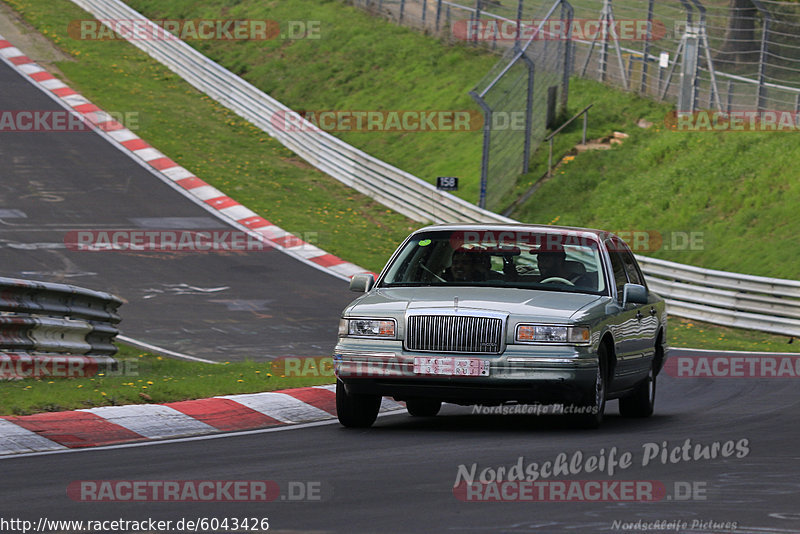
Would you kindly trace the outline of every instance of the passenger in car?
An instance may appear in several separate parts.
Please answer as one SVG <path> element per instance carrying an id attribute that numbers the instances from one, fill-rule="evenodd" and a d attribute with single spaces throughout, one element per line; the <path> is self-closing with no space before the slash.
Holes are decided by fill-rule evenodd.
<path id="1" fill-rule="evenodd" d="M 501 279 L 501 274 L 491 270 L 491 257 L 485 249 L 478 247 L 471 248 L 461 247 L 453 252 L 451 267 L 445 271 L 445 279 L 449 281 L 483 282 L 483 281 Z"/>

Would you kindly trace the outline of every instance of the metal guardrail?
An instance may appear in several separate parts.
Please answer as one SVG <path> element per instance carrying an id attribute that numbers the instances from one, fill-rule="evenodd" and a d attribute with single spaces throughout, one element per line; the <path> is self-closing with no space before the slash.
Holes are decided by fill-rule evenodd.
<path id="1" fill-rule="evenodd" d="M 438 191 L 430 184 L 410 174 L 385 163 L 310 125 L 308 129 L 289 131 L 274 127 L 273 118 L 292 111 L 287 107 L 231 72 L 207 58 L 179 39 L 163 40 L 133 40 L 129 42 L 169 68 L 198 89 L 268 133 L 317 168 L 343 183 L 416 221 L 423 222 L 479 222 L 512 223 L 517 221 L 482 209 L 450 194 Z M 670 314 L 680 317 L 800 337 L 800 302 L 800 281 L 776 279 L 704 269 L 661 260 L 637 256 L 650 286 L 666 298 Z M 101 20 L 148 20 L 119 0 L 71 0 Z M 307 124 L 296 113 L 292 124 Z M 161 30 L 152 24 L 152 32 Z"/>
<path id="2" fill-rule="evenodd" d="M 650 288 L 665 298 L 671 315 L 723 325 L 800 337 L 800 281 L 755 276 L 700 268 L 652 258 L 637 256 Z"/>
<path id="3" fill-rule="evenodd" d="M 7 278 L 0 278 L 0 377 L 7 378 L 39 375 L 35 370 L 45 369 L 45 374 L 52 373 L 52 362 L 58 362 L 64 370 L 80 368 L 85 373 L 88 365 L 96 372 L 100 367 L 113 368 L 116 363 L 112 356 L 118 350 L 113 343 L 118 331 L 115 325 L 121 320 L 116 310 L 123 302 L 114 295 L 69 285 Z"/>

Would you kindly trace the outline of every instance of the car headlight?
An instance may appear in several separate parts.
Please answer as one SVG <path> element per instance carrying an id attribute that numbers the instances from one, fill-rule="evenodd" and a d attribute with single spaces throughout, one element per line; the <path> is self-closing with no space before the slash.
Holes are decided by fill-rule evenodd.
<path id="1" fill-rule="evenodd" d="M 351 336 L 360 337 L 370 337 L 395 338 L 395 321 L 391 319 L 341 319 L 339 326 L 339 337 Z"/>
<path id="2" fill-rule="evenodd" d="M 576 344 L 585 344 L 589 342 L 590 338 L 590 328 L 581 326 L 542 325 L 534 325 L 522 324 L 517 327 L 515 341 L 525 343 L 553 343 Z"/>

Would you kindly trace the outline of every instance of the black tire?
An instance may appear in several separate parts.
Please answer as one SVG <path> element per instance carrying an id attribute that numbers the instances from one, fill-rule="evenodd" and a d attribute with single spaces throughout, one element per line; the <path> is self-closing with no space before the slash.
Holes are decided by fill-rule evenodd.
<path id="1" fill-rule="evenodd" d="M 435 416 L 439 413 L 442 404 L 441 401 L 430 399 L 410 399 L 406 401 L 406 407 L 409 414 L 415 417 L 431 417 Z"/>
<path id="2" fill-rule="evenodd" d="M 377 395 L 351 394 L 347 393 L 343 383 L 337 379 L 336 388 L 336 404 L 338 420 L 343 426 L 351 428 L 368 428 L 373 424 L 377 417 L 381 402 L 381 397 Z"/>
<path id="3" fill-rule="evenodd" d="M 608 351 L 605 344 L 601 343 L 598 352 L 598 373 L 597 371 L 594 393 L 594 400 L 582 408 L 590 412 L 574 416 L 575 425 L 580 428 L 591 429 L 596 429 L 601 425 L 603 420 L 606 402 L 608 375 Z"/>
<path id="4" fill-rule="evenodd" d="M 656 355 L 650 368 L 647 378 L 639 384 L 633 393 L 619 399 L 619 410 L 621 415 L 625 417 L 637 417 L 641 418 L 651 416 L 654 411 L 656 388 L 656 377 L 655 366 L 657 365 L 659 345 L 656 349 Z"/>

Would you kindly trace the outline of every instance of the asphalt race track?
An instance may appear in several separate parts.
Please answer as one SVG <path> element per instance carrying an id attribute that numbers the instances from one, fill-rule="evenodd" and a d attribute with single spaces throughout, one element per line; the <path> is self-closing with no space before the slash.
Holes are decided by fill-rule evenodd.
<path id="1" fill-rule="evenodd" d="M 218 253 L 132 252 L 80 252 L 66 249 L 65 234 L 78 230 L 150 229 L 227 229 L 219 219 L 173 190 L 102 137 L 92 132 L 0 132 L 0 232 L 1 276 L 68 283 L 117 294 L 127 301 L 121 309 L 123 335 L 186 354 L 217 360 L 267 359 L 279 356 L 328 356 L 335 342 L 339 311 L 352 299 L 346 283 L 273 249 L 265 251 Z M 59 110 L 63 109 L 4 64 L 0 62 L 0 110 Z"/>
<path id="2" fill-rule="evenodd" d="M 205 440 L 7 459 L 0 461 L 4 488 L 2 516 L 28 519 L 141 520 L 147 518 L 176 521 L 182 518 L 269 517 L 270 532 L 451 532 L 542 533 L 622 531 L 621 524 L 639 521 L 736 522 L 736 532 L 800 532 L 800 454 L 797 447 L 800 431 L 795 424 L 800 395 L 794 379 L 704 379 L 672 378 L 661 374 L 655 416 L 640 421 L 616 416 L 616 402 L 610 402 L 606 424 L 598 431 L 574 430 L 556 416 L 472 415 L 469 408 L 449 407 L 436 418 L 416 419 L 405 414 L 382 417 L 370 430 L 347 430 L 334 423 L 314 427 Z M 609 476 L 607 472 L 554 477 L 545 480 L 654 481 L 663 483 L 667 495 L 657 502 L 463 502 L 454 496 L 453 487 L 460 464 L 482 468 L 512 467 L 521 455 L 525 465 L 555 460 L 558 453 L 608 456 L 612 447 L 632 455 L 632 465 Z M 210 503 L 76 502 L 65 495 L 69 483 L 82 480 L 134 480 L 268 480 L 277 482 L 287 498 L 289 484 L 311 484 L 321 498 L 296 502 L 277 499 L 271 503 L 223 502 Z M 661 455 L 642 467 L 647 442 L 661 448 L 666 439 L 668 450 L 689 440 L 692 446 L 748 440 L 742 456 L 661 463 Z M 678 532 L 730 532 L 722 529 L 688 527 Z M 615 531 L 614 520 L 622 522 Z"/>

